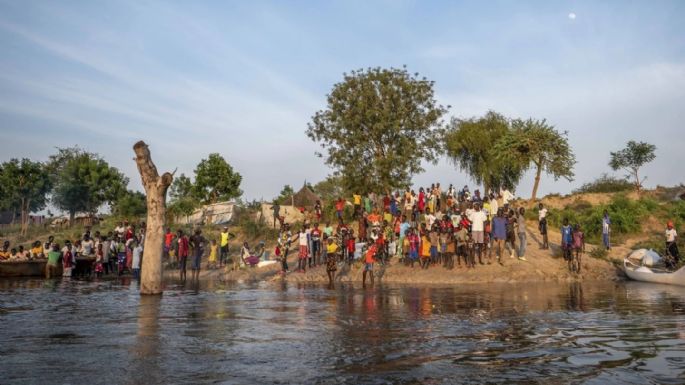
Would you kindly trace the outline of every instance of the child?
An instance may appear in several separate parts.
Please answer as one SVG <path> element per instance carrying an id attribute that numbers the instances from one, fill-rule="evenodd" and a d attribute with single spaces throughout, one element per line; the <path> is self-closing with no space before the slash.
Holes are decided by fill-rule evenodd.
<path id="1" fill-rule="evenodd" d="M 543 238 L 542 246 L 541 249 L 548 249 L 549 247 L 548 242 L 547 227 L 547 223 L 546 216 L 548 211 L 541 202 L 539 205 L 538 218 L 539 216 L 539 231 Z"/>
<path id="2" fill-rule="evenodd" d="M 308 240 L 307 227 L 306 225 L 301 228 L 301 230 L 298 234 L 299 242 L 299 248 L 298 271 L 304 273 L 306 270 L 307 261 L 309 253 L 308 246 Z"/>
<path id="3" fill-rule="evenodd" d="M 429 233 L 429 239 L 431 244 L 430 251 L 430 264 L 434 265 L 439 262 L 438 257 L 438 248 L 440 244 L 439 241 L 439 236 L 438 227 L 434 224 L 431 231 Z"/>
<path id="4" fill-rule="evenodd" d="M 277 245 L 274 253 L 276 257 L 276 259 L 280 261 L 282 266 L 280 274 L 284 275 L 286 274 L 288 269 L 287 260 L 281 250 L 281 246 Z"/>
<path id="5" fill-rule="evenodd" d="M 104 263 L 104 256 L 103 245 L 102 243 L 98 243 L 96 250 L 95 270 L 97 278 L 101 278 L 103 274 L 104 270 L 103 261 Z"/>
<path id="6" fill-rule="evenodd" d="M 333 241 L 335 240 L 331 237 L 327 238 L 326 255 L 326 269 L 329 280 L 329 287 L 333 288 L 334 277 L 337 269 L 337 264 L 338 256 L 337 258 L 338 245 Z"/>
<path id="7" fill-rule="evenodd" d="M 427 269 L 430 262 L 431 254 L 433 250 L 430 239 L 428 234 L 424 233 L 421 237 L 421 269 Z"/>
<path id="8" fill-rule="evenodd" d="M 363 273 L 363 287 L 366 287 L 366 276 L 368 272 L 371 280 L 371 284 L 373 287 L 374 281 L 373 266 L 375 262 L 375 256 L 378 251 L 378 247 L 376 243 L 368 239 L 369 246 L 365 256 L 365 265 Z"/>
<path id="9" fill-rule="evenodd" d="M 132 256 L 132 262 L 131 262 L 133 277 L 136 279 L 140 279 L 140 270 L 143 251 L 143 247 L 138 241 L 134 241 L 131 245 L 133 248 L 131 252 Z"/>
<path id="10" fill-rule="evenodd" d="M 411 227 L 410 232 L 407 238 L 408 238 L 408 259 L 411 264 L 412 269 L 414 267 L 414 263 L 418 260 L 419 254 L 419 249 L 420 241 L 419 237 L 416 233 L 416 229 Z"/>
<path id="11" fill-rule="evenodd" d="M 577 269 L 576 273 L 580 273 L 581 267 L 581 256 L 585 251 L 584 234 L 581 229 L 579 224 L 575 224 L 572 236 L 573 240 L 573 248 L 575 252 L 575 256 L 577 261 Z"/>
<path id="12" fill-rule="evenodd" d="M 208 259 L 208 269 L 216 269 L 217 265 L 216 266 L 217 259 L 218 247 L 216 239 L 212 239 L 211 242 L 210 249 L 210 253 Z"/>
<path id="13" fill-rule="evenodd" d="M 455 233 L 455 242 L 457 245 L 456 249 L 458 266 L 461 267 L 461 260 L 463 259 L 465 267 L 467 268 L 471 267 L 467 258 L 467 252 L 468 232 L 465 227 L 461 224 L 459 224 Z"/>
<path id="14" fill-rule="evenodd" d="M 572 246 L 573 242 L 572 229 L 567 218 L 563 219 L 563 225 L 561 229 L 561 246 L 563 253 L 564 260 L 566 260 L 570 265 L 572 257 Z"/>
<path id="15" fill-rule="evenodd" d="M 355 247 L 355 242 L 354 231 L 350 228 L 349 233 L 349 234 L 347 238 L 347 253 L 348 259 L 347 261 L 348 265 L 351 265 L 354 259 Z"/>
<path id="16" fill-rule="evenodd" d="M 448 228 L 443 228 L 441 232 L 439 237 L 440 247 L 440 257 L 443 263 L 443 267 L 449 269 L 453 269 L 453 261 L 452 257 L 454 250 L 450 253 L 449 246 L 451 244 L 453 249 L 454 245 L 453 242 L 450 242 L 450 234 Z"/>
<path id="17" fill-rule="evenodd" d="M 62 251 L 63 273 L 63 277 L 71 277 L 73 268 L 75 267 L 75 254 L 74 256 L 72 246 L 68 240 L 65 246 Z"/>

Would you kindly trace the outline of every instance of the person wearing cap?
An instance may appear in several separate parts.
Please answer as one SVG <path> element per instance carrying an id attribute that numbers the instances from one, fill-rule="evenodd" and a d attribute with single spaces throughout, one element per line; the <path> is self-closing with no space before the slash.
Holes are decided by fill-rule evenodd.
<path id="1" fill-rule="evenodd" d="M 679 261 L 679 251 L 677 245 L 677 233 L 675 229 L 672 221 L 668 221 L 667 228 L 665 232 L 666 242 L 666 249 L 668 254 L 672 257 L 672 261 L 666 262 L 670 264 L 669 268 L 675 268 Z"/>

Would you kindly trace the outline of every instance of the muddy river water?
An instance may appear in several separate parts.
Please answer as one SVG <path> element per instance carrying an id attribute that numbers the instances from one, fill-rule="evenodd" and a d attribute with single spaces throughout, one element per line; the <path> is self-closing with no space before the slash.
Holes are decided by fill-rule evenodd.
<path id="1" fill-rule="evenodd" d="M 546 383 L 620 384 L 685 383 L 685 288 L 635 283 L 561 283 L 443 287 L 380 286 L 364 289 L 357 285 L 342 285 L 331 291 L 324 286 L 277 283 L 236 284 L 214 281 L 182 284 L 170 281 L 162 297 L 140 297 L 135 283 L 128 280 L 95 281 L 22 279 L 0 281 L 0 384 L 268 384 L 272 383 L 293 384 L 359 384 Z"/>

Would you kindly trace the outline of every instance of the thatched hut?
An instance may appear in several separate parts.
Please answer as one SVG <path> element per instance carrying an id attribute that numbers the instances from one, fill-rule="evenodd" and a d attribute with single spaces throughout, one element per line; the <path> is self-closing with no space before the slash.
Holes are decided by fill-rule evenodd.
<path id="1" fill-rule="evenodd" d="M 286 200 L 284 204 L 291 204 L 296 207 L 313 207 L 320 198 L 309 188 L 305 184 L 301 189 Z"/>

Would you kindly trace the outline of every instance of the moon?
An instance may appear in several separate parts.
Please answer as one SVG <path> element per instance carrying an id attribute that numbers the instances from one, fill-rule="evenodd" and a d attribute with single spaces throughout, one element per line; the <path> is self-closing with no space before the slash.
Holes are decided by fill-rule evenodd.
<path id="1" fill-rule="evenodd" d="M 571 20 L 575 20 L 576 18 L 576 14 L 572 12 L 568 14 L 568 18 Z"/>

